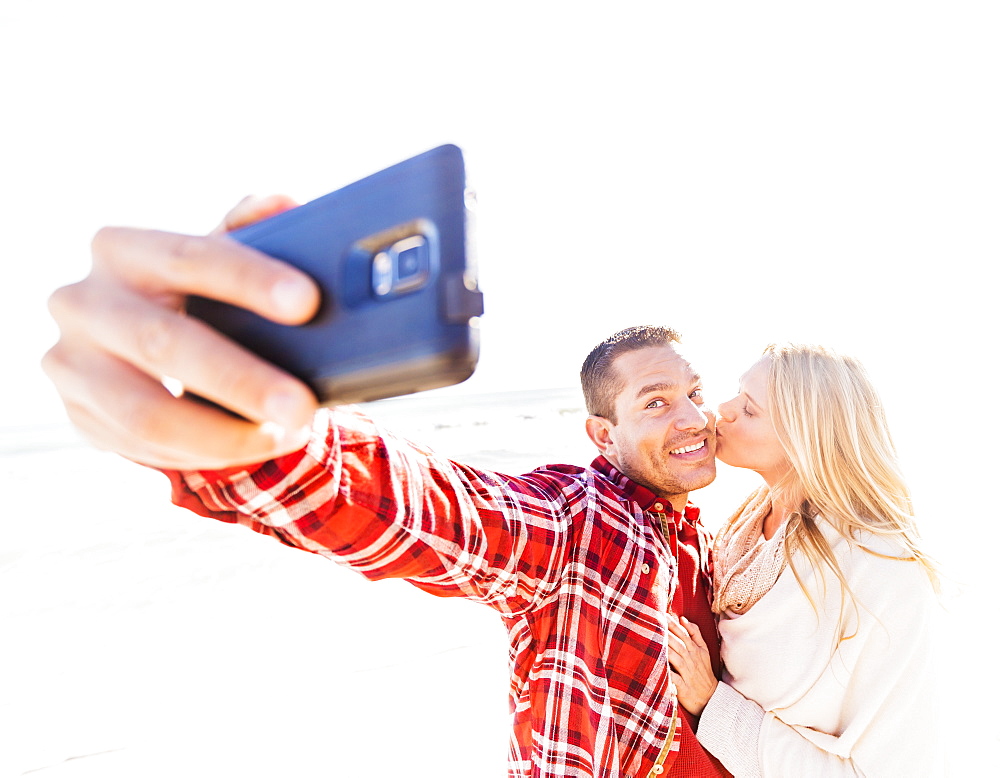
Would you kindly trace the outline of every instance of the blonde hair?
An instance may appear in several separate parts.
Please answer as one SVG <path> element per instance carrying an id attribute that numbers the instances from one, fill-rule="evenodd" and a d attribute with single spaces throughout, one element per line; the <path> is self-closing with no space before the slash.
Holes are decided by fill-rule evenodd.
<path id="1" fill-rule="evenodd" d="M 863 365 L 856 359 L 819 346 L 793 344 L 771 345 L 763 352 L 769 360 L 768 391 L 769 413 L 792 469 L 775 490 L 776 500 L 798 507 L 790 515 L 786 529 L 785 558 L 811 603 L 812 599 L 792 561 L 792 551 L 799 549 L 819 574 L 824 566 L 830 569 L 841 585 L 841 633 L 844 625 L 844 606 L 848 598 L 856 608 L 857 604 L 833 552 L 816 521 L 825 521 L 847 540 L 868 553 L 884 556 L 864 546 L 865 533 L 885 538 L 902 553 L 897 559 L 921 563 L 935 587 L 939 586 L 935 564 L 920 548 L 911 495 L 900 469 L 882 404 Z"/>

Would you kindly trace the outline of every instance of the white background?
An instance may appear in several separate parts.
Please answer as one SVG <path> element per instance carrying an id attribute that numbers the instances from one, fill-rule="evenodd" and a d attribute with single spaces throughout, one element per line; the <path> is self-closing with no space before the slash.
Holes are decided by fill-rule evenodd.
<path id="1" fill-rule="evenodd" d="M 479 198 L 478 252 L 486 301 L 481 369 L 458 393 L 575 384 L 578 366 L 593 343 L 623 326 L 648 322 L 674 325 L 700 351 L 710 399 L 724 399 L 763 346 L 775 339 L 815 340 L 856 352 L 879 382 L 921 505 L 924 527 L 973 590 L 985 589 L 997 542 L 995 500 L 996 279 L 1000 117 L 998 101 L 1000 14 L 991 2 L 710 3 L 692 7 L 664 3 L 518 2 L 223 2 L 183 0 L 156 4 L 94 0 L 90 2 L 6 2 L 0 12 L 0 213 L 6 239 L 0 311 L 5 334 L 0 432 L 62 420 L 58 402 L 36 365 L 56 334 L 44 308 L 51 289 L 86 275 L 90 235 L 106 222 L 204 233 L 244 194 L 281 191 L 306 200 L 445 141 L 463 146 Z M 952 644 L 966 679 L 959 683 L 970 705 L 993 672 L 972 658 L 990 652 L 995 630 L 969 605 L 970 619 Z M 19 494 L 3 522 L 44 527 L 52 495 L 20 491 L 8 469 L 4 491 Z M 145 473 L 109 465 L 130 489 L 145 489 Z M 92 508 L 83 497 L 74 507 L 84 521 Z M 58 473 L 37 477 L 58 490 Z"/>

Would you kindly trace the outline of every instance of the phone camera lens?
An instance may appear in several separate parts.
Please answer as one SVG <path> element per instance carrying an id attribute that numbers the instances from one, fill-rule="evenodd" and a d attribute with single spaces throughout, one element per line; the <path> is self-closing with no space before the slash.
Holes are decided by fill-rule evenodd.
<path id="1" fill-rule="evenodd" d="M 373 258 L 372 269 L 372 283 L 374 292 L 377 297 L 395 296 L 416 290 L 424 286 L 431 276 L 431 247 L 426 237 L 422 235 L 415 235 L 397 241 L 385 250 L 380 252 Z"/>
<path id="2" fill-rule="evenodd" d="M 406 249 L 400 252 L 398 258 L 398 275 L 400 281 L 410 278 L 418 274 L 426 263 L 423 259 L 423 256 L 426 252 L 426 244 L 421 245 Z"/>

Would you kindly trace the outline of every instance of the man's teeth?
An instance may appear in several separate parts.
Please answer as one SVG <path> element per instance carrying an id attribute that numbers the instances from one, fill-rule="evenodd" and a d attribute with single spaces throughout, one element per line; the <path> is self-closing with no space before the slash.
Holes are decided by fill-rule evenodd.
<path id="1" fill-rule="evenodd" d="M 677 449 L 670 452 L 672 454 L 682 454 L 692 452 L 700 449 L 705 446 L 705 440 L 693 445 Z"/>

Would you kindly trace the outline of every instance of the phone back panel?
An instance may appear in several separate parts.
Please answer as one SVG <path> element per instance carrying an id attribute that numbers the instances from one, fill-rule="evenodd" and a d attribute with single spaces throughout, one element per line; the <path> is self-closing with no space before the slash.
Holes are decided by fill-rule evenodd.
<path id="1" fill-rule="evenodd" d="M 482 297 L 469 261 L 465 171 L 461 150 L 449 144 L 421 154 L 299 207 L 231 233 L 233 238 L 302 269 L 317 281 L 322 291 L 322 305 L 315 319 L 301 326 L 278 325 L 243 309 L 195 296 L 188 301 L 188 311 L 307 383 L 324 403 L 336 404 L 374 400 L 457 383 L 471 376 L 478 359 L 478 317 L 482 312 Z"/>

